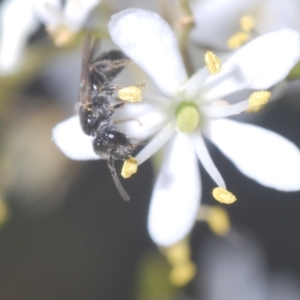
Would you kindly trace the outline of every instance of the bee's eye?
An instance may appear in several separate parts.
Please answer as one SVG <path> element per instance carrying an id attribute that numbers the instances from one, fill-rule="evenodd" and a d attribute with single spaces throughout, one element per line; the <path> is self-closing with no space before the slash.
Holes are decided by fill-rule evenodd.
<path id="1" fill-rule="evenodd" d="M 116 131 L 111 131 L 113 132 L 108 132 L 106 135 L 107 139 L 111 142 L 116 145 L 125 146 L 129 145 L 130 143 L 128 138 L 124 133 Z"/>

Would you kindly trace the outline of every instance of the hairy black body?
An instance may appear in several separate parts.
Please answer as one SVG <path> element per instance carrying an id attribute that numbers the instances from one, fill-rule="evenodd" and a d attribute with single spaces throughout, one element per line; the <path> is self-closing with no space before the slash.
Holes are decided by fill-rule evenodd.
<path id="1" fill-rule="evenodd" d="M 125 56 L 123 52 L 118 50 L 113 50 L 103 53 L 94 59 L 98 40 L 92 42 L 89 32 L 83 46 L 82 68 L 80 88 L 79 105 L 79 116 L 82 129 L 84 133 L 95 137 L 93 144 L 94 151 L 102 159 L 106 159 L 113 178 L 117 188 L 121 195 L 126 200 L 130 199 L 120 182 L 115 169 L 114 160 L 125 160 L 130 158 L 135 148 L 128 137 L 116 126 L 112 122 L 112 116 L 115 110 L 124 105 L 125 101 L 114 105 L 111 105 L 115 99 L 114 95 L 115 87 L 110 83 L 128 63 L 130 59 Z"/>

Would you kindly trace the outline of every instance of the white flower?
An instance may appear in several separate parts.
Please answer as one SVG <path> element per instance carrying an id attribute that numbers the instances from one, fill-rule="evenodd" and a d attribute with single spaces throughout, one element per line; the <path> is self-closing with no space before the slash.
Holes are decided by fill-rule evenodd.
<path id="1" fill-rule="evenodd" d="M 38 27 L 38 22 L 36 19 L 32 10 L 32 5 L 26 1 L 22 0 L 12 0 L 3 2 L 0 8 L 0 75 L 10 75 L 16 71 L 22 60 L 22 53 L 28 38 Z"/>
<path id="2" fill-rule="evenodd" d="M 239 170 L 251 178 L 269 187 L 281 190 L 292 191 L 300 189 L 300 152 L 296 146 L 281 136 L 268 130 L 252 125 L 224 119 L 222 117 L 238 114 L 249 107 L 249 102 L 245 100 L 236 104 L 223 106 L 215 105 L 215 101 L 237 91 L 247 88 L 263 90 L 268 88 L 285 77 L 299 58 L 299 37 L 296 31 L 286 29 L 271 33 L 256 39 L 238 51 L 223 64 L 221 71 L 218 75 L 210 76 L 206 70 L 200 70 L 188 79 L 178 47 L 176 38 L 169 26 L 160 16 L 155 13 L 138 9 L 128 9 L 113 16 L 109 24 L 109 31 L 114 42 L 151 77 L 161 91 L 162 96 L 150 97 L 142 108 L 136 104 L 126 107 L 128 113 L 140 109 L 133 118 L 137 118 L 142 125 L 138 132 L 132 127 L 128 136 L 140 138 L 145 127 L 144 139 L 155 133 L 152 139 L 136 157 L 140 165 L 166 144 L 165 155 L 154 189 L 151 201 L 148 222 L 149 233 L 154 241 L 160 246 L 169 246 L 184 238 L 190 231 L 195 221 L 201 197 L 201 184 L 197 158 L 219 187 L 226 189 L 225 182 L 211 158 L 203 140 L 203 136 L 207 137 L 223 151 L 235 164 Z M 81 159 L 93 158 L 90 151 L 84 155 L 79 149 L 82 145 L 72 139 L 70 134 L 67 142 L 62 129 L 63 123 L 56 126 L 53 133 L 54 140 L 64 153 L 75 158 L 73 154 L 78 152 Z M 79 129 L 78 116 L 64 122 L 74 122 Z M 92 149 L 92 144 L 89 140 L 89 148 Z"/>
<path id="3" fill-rule="evenodd" d="M 99 4 L 100 0 L 67 0 L 64 6 L 62 6 L 62 0 L 32 0 L 35 12 L 42 23 L 46 24 L 46 28 L 53 38 L 55 43 L 59 46 L 64 44 L 68 42 L 76 33 L 83 25 L 87 17 L 93 8 L 98 4 Z"/>
<path id="4" fill-rule="evenodd" d="M 101 0 L 68 0 L 62 8 L 62 1 L 58 0 L 31 0 L 27 1 L 21 0 L 8 0 L 3 2 L 0 8 L 0 74 L 9 75 L 16 72 L 22 61 L 22 55 L 29 37 L 38 27 L 40 21 L 42 22 L 53 36 L 54 41 L 58 46 L 68 42 L 83 25 L 90 12 Z"/>
<path id="5" fill-rule="evenodd" d="M 251 15 L 255 20 L 255 30 L 260 34 L 264 34 L 284 27 L 288 27 L 300 31 L 300 20 L 299 16 L 300 2 L 297 0 L 245 0 L 241 1 L 237 0 L 198 0 L 191 3 L 192 10 L 196 25 L 191 34 L 192 40 L 200 44 L 221 49 L 226 49 L 228 39 L 234 34 L 240 30 L 240 26 L 239 21 L 242 16 L 247 15 Z"/>
<path id="6" fill-rule="evenodd" d="M 213 300 L 225 299 L 238 300 L 242 299 L 245 300 L 265 300 L 270 299 L 274 300 L 291 299 L 300 299 L 299 279 L 288 272 L 268 271 L 267 269 L 266 258 L 260 245 L 248 234 L 235 229 L 230 232 L 225 238 L 215 237 L 209 239 L 202 249 L 199 272 L 198 276 L 195 280 L 195 285 L 202 288 L 196 289 L 196 293 L 203 295 L 203 298 Z"/>

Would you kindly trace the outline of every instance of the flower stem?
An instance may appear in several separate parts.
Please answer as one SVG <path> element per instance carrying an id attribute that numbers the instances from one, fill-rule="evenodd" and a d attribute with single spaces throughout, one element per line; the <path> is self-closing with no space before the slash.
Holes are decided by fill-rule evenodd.
<path id="1" fill-rule="evenodd" d="M 189 34 L 192 28 L 195 26 L 194 19 L 192 12 L 190 8 L 188 0 L 177 0 L 178 13 L 178 17 L 176 20 L 175 26 L 175 30 L 178 40 L 179 46 L 188 75 L 192 75 L 194 73 L 194 69 L 192 64 L 190 58 L 188 47 L 189 43 Z"/>

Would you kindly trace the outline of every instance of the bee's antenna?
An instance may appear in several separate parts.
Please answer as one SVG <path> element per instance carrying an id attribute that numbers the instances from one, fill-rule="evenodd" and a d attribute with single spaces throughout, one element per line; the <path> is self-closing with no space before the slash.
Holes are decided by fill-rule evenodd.
<path id="1" fill-rule="evenodd" d="M 109 168 L 113 179 L 116 187 L 121 196 L 125 201 L 129 201 L 130 200 L 130 196 L 127 193 L 122 185 L 118 176 L 116 172 L 115 166 L 114 163 L 114 158 L 111 156 L 108 160 L 108 168 Z"/>

